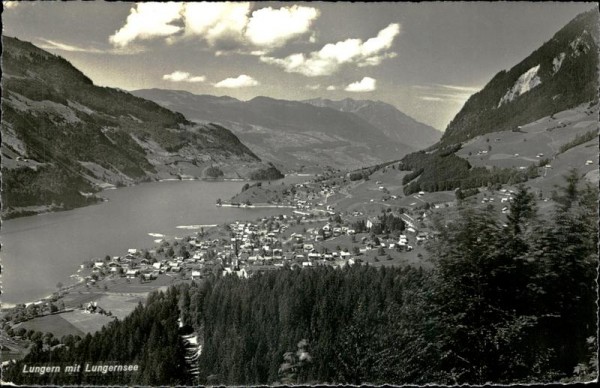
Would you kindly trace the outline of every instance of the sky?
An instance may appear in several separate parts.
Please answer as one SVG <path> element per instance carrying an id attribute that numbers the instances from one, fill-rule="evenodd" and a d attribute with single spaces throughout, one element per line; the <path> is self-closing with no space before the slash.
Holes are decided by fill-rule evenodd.
<path id="1" fill-rule="evenodd" d="M 226 95 L 244 100 L 260 96 L 291 100 L 300 100 L 319 97 L 337 100 L 347 98 L 384 101 L 420 121 L 443 131 L 469 97 L 479 90 L 499 71 L 509 69 L 530 54 L 579 13 L 597 7 L 596 3 L 572 2 L 434 2 L 412 3 L 278 2 L 183 3 L 79 2 L 3 2 L 3 34 L 19 38 L 67 59 L 97 85 L 132 90 L 147 88 L 185 90 L 197 94 Z"/>

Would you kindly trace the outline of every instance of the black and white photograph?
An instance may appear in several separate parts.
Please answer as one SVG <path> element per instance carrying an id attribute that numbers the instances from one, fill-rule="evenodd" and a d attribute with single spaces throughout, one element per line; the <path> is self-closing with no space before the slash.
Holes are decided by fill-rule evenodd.
<path id="1" fill-rule="evenodd" d="M 439 2 L 281 2 L 2 1 L 1 108 L 0 350 L 2 386 L 426 386 L 592 383 L 598 380 L 599 71 L 600 15 L 597 2 Z"/>

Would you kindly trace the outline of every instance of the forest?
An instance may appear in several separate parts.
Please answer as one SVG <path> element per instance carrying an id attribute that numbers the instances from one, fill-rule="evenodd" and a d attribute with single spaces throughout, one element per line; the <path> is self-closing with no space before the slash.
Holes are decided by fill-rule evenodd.
<path id="1" fill-rule="evenodd" d="M 351 384 L 463 384 L 557 382 L 588 381 L 597 377 L 596 295 L 598 227 L 597 192 L 573 170 L 553 197 L 555 206 L 550 214 L 537 213 L 534 195 L 521 186 L 511 204 L 508 219 L 502 223 L 493 212 L 464 207 L 455 221 L 436 220 L 437 237 L 429 245 L 432 268 L 351 266 L 340 269 L 326 267 L 301 270 L 286 268 L 243 279 L 232 276 L 214 277 L 153 294 L 125 320 L 115 322 L 92 336 L 64 339 L 51 350 L 39 340 L 25 359 L 6 367 L 4 380 L 22 384 L 74 384 L 91 383 L 130 384 Z M 104 360 L 140 365 L 140 372 L 106 377 L 81 374 L 68 377 L 64 375 L 31 376 L 20 373 L 24 365 L 97 361 Z M 189 375 L 183 357 L 183 344 L 179 333 L 198 332 L 203 350 L 197 362 L 198 376 Z M 177 326 L 180 317 L 184 328 Z"/>
<path id="2" fill-rule="evenodd" d="M 406 155 L 399 166 L 400 170 L 413 171 L 403 177 L 404 190 L 405 196 L 421 191 L 431 192 L 461 189 L 462 190 L 472 189 L 488 185 L 499 184 L 518 184 L 539 176 L 537 165 L 530 165 L 525 171 L 509 168 L 499 168 L 494 166 L 491 170 L 484 167 L 472 167 L 468 161 L 456 155 L 455 152 L 461 148 L 460 144 L 445 146 L 430 151 L 419 151 Z"/>

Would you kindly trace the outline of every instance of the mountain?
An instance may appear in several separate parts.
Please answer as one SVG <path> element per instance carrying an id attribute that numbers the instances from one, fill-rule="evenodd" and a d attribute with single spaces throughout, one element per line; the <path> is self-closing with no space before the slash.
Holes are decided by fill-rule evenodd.
<path id="1" fill-rule="evenodd" d="M 236 178 L 250 176 L 264 170 L 273 171 L 224 127 L 216 125 L 199 125 L 191 122 L 182 115 L 120 90 L 95 86 L 92 81 L 64 59 L 15 38 L 3 37 L 2 73 L 2 174 L 3 182 L 2 199 L 4 216 L 12 216 L 53 209 L 66 209 L 95 201 L 94 192 L 103 187 L 133 184 L 138 182 L 163 178 L 220 176 Z"/>
<path id="2" fill-rule="evenodd" d="M 357 114 L 328 107 L 322 107 L 304 102 L 281 100 L 265 97 L 257 97 L 249 101 L 242 101 L 229 97 L 218 97 L 207 95 L 197 95 L 184 91 L 153 89 L 132 91 L 134 95 L 154 101 L 163 106 L 182 113 L 191 120 L 199 122 L 214 122 L 229 127 L 254 152 L 262 158 L 295 170 L 308 166 L 329 166 L 345 169 L 375 164 L 399 158 L 417 148 L 410 143 L 410 135 L 407 139 L 388 132 Z"/>
<path id="3" fill-rule="evenodd" d="M 418 121 L 400 111 L 396 107 L 380 101 L 345 99 L 338 101 L 318 98 L 303 101 L 316 106 L 331 108 L 339 111 L 353 113 L 379 129 L 387 136 L 393 139 L 416 149 L 426 148 L 440 140 L 442 133 L 434 128 Z"/>
<path id="4" fill-rule="evenodd" d="M 539 48 L 509 71 L 501 71 L 479 92 L 470 97 L 461 110 L 450 123 L 440 142 L 433 147 L 407 155 L 402 160 L 402 169 L 414 171 L 405 180 L 404 193 L 409 194 L 421 191 L 441 191 L 459 188 L 468 190 L 484 186 L 525 182 L 544 191 L 550 191 L 571 168 L 575 168 L 591 182 L 598 182 L 596 159 L 598 136 L 598 64 L 599 16 L 597 11 L 589 11 L 576 17 Z"/>
<path id="5" fill-rule="evenodd" d="M 479 92 L 470 97 L 461 110 L 450 123 L 442 138 L 442 144 L 462 142 L 475 136 L 495 131 L 515 130 L 522 125 L 598 98 L 598 56 L 599 34 L 599 15 L 596 9 L 579 15 L 560 30 L 548 41 L 526 58 L 508 71 L 501 71 Z"/>

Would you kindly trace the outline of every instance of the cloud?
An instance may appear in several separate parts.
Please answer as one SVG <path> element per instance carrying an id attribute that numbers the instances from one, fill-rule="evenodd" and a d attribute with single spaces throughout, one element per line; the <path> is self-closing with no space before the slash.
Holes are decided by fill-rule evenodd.
<path id="1" fill-rule="evenodd" d="M 202 37 L 210 46 L 225 50 L 233 49 L 242 45 L 244 40 L 244 29 L 249 21 L 248 14 L 250 10 L 250 3 L 241 3 L 229 2 L 225 3 L 209 2 L 201 2 L 199 3 L 187 3 L 182 6 L 182 14 L 185 27 L 185 37 Z"/>
<path id="2" fill-rule="evenodd" d="M 454 85 L 438 84 L 433 84 L 436 86 L 447 89 L 459 91 L 468 92 L 477 92 L 481 90 L 483 88 L 479 87 L 459 86 Z"/>
<path id="3" fill-rule="evenodd" d="M 46 43 L 44 44 L 37 45 L 41 48 L 46 49 L 55 49 L 64 51 L 75 52 L 101 53 L 105 52 L 99 49 L 79 47 L 59 42 L 46 39 L 39 39 Z"/>
<path id="4" fill-rule="evenodd" d="M 306 88 L 310 90 L 316 90 L 320 89 L 320 85 L 318 84 L 314 84 L 316 85 L 307 85 Z"/>
<path id="5" fill-rule="evenodd" d="M 396 36 L 400 35 L 400 24 L 392 23 L 378 33 L 376 37 L 371 38 L 364 42 L 360 39 L 349 39 L 335 43 L 326 44 L 321 50 L 312 52 L 307 55 L 300 53 L 292 54 L 284 58 L 276 58 L 268 56 L 260 56 L 263 62 L 281 67 L 287 72 L 298 73 L 311 77 L 329 75 L 337 72 L 342 65 L 351 64 L 361 67 L 378 65 L 385 59 L 397 56 L 396 52 L 387 52 L 391 47 Z"/>
<path id="6" fill-rule="evenodd" d="M 292 39 L 308 33 L 313 22 L 319 15 L 319 11 L 316 8 L 294 5 L 290 7 L 283 7 L 279 9 L 274 9 L 271 7 L 263 8 L 253 12 L 246 29 L 245 35 L 249 42 L 258 47 L 268 48 L 281 47 L 288 41 Z"/>
<path id="7" fill-rule="evenodd" d="M 251 13 L 251 2 L 192 2 L 188 3 L 172 2 L 170 3 L 141 3 L 133 6 L 124 26 L 110 37 L 110 42 L 117 47 L 124 47 L 139 39 L 166 38 L 167 43 L 172 44 L 184 40 L 199 38 L 205 41 L 209 47 L 216 49 L 217 53 L 242 52 L 253 55 L 264 55 L 274 49 L 282 46 L 291 40 L 308 33 L 315 19 L 320 15 L 316 8 L 294 5 L 275 9 L 271 7 L 262 8 Z"/>
<path id="8" fill-rule="evenodd" d="M 368 92 L 376 90 L 376 80 L 370 77 L 365 77 L 360 81 L 349 84 L 344 90 L 346 91 L 353 92 Z"/>
<path id="9" fill-rule="evenodd" d="M 333 85 L 328 85 L 330 86 L 327 86 L 326 90 L 328 91 L 332 91 L 337 90 L 337 87 Z"/>
<path id="10" fill-rule="evenodd" d="M 39 38 L 35 38 L 43 43 L 35 44 L 40 48 L 48 50 L 56 50 L 72 52 L 80 52 L 96 54 L 130 55 L 144 51 L 137 47 L 128 47 L 127 49 L 117 48 L 102 49 L 91 47 L 82 47 L 47 39 Z"/>
<path id="11" fill-rule="evenodd" d="M 197 82 L 203 82 L 207 79 L 206 78 L 205 76 L 193 76 L 195 77 L 191 77 L 186 81 L 194 83 Z"/>
<path id="12" fill-rule="evenodd" d="M 150 39 L 158 37 L 168 37 L 181 31 L 182 27 L 172 24 L 180 19 L 181 15 L 181 3 L 167 2 L 169 3 L 150 3 L 138 3 L 131 9 L 125 25 L 109 38 L 110 42 L 117 47 L 124 47 L 136 40 L 141 39 Z"/>
<path id="13" fill-rule="evenodd" d="M 432 84 L 430 85 L 414 85 L 413 88 L 422 91 L 420 96 L 418 98 L 425 101 L 433 101 L 459 104 L 463 104 L 470 98 L 472 94 L 481 90 L 481 87 L 464 86 L 460 85 L 436 84 Z"/>
<path id="14" fill-rule="evenodd" d="M 3 6 L 5 10 L 9 9 L 13 9 L 17 7 L 19 4 L 19 2 L 17 1 L 3 1 Z"/>
<path id="15" fill-rule="evenodd" d="M 186 72 L 179 71 L 175 71 L 172 73 L 163 75 L 163 80 L 166 80 L 174 82 L 189 82 L 193 83 L 198 82 L 203 82 L 207 79 L 206 78 L 205 76 L 197 76 L 191 77 L 190 73 Z"/>
<path id="16" fill-rule="evenodd" d="M 243 74 L 235 78 L 228 78 L 221 81 L 213 85 L 218 88 L 237 88 L 250 87 L 259 85 L 258 81 L 247 75 Z"/>

